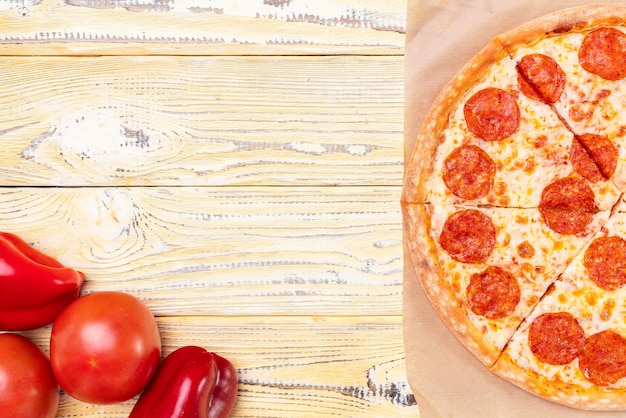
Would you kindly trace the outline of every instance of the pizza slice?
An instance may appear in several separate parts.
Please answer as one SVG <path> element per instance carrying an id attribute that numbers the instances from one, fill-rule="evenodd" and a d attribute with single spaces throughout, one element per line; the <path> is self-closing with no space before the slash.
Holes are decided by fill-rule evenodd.
<path id="1" fill-rule="evenodd" d="M 610 180 L 590 181 L 576 168 L 577 158 L 572 158 L 572 145 L 576 140 L 574 135 L 549 104 L 523 93 L 516 62 L 505 50 L 494 43 L 483 50 L 446 88 L 436 101 L 419 135 L 406 174 L 403 201 L 413 203 L 488 205 L 502 207 L 535 208 L 541 205 L 544 189 L 557 180 L 574 177 L 584 180 L 593 191 L 595 204 L 598 210 L 608 210 L 614 205 L 620 192 Z"/>
<path id="2" fill-rule="evenodd" d="M 457 205 L 406 204 L 403 208 L 406 238 L 416 272 L 429 299 L 446 324 L 472 353 L 488 366 L 494 363 L 522 321 L 531 311 L 550 285 L 582 249 L 587 242 L 599 231 L 609 215 L 610 211 L 595 212 L 576 234 L 563 234 L 556 232 L 541 220 L 542 214 L 536 209 L 463 206 Z"/>
<path id="3" fill-rule="evenodd" d="M 600 233 L 594 237 L 554 284 L 519 328 L 492 369 L 497 374 L 531 392 L 556 402 L 583 409 L 604 410 L 623 410 L 626 406 L 626 271 L 626 204 L 622 202 Z"/>
<path id="4" fill-rule="evenodd" d="M 593 183 L 601 183 L 612 179 L 620 190 L 626 190 L 626 27 L 617 24 L 620 16 L 626 20 L 626 7 L 617 5 L 594 7 L 585 15 L 568 11 L 556 15 L 562 25 L 569 24 L 568 32 L 557 31 L 545 33 L 551 20 L 530 23 L 501 36 L 497 39 L 510 54 L 518 69 L 520 89 L 524 95 L 551 106 L 574 136 L 570 151 L 575 171 Z"/>

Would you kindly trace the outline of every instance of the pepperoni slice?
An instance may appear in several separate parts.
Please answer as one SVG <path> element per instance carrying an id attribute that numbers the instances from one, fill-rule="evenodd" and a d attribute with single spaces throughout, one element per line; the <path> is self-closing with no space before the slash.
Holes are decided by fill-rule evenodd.
<path id="1" fill-rule="evenodd" d="M 612 291 L 621 287 L 626 284 L 626 240 L 616 236 L 596 238 L 590 245 L 585 252 L 583 261 L 584 265 L 587 269 L 590 279 L 603 289 Z"/>
<path id="2" fill-rule="evenodd" d="M 443 174 L 443 179 L 445 184 L 453 194 L 463 199 L 471 200 L 486 196 L 493 186 L 496 168 L 494 163 L 487 153 L 480 148 L 474 145 L 466 145 L 458 148 L 451 152 L 444 161 Z"/>
<path id="3" fill-rule="evenodd" d="M 516 279 L 512 273 L 500 267 L 490 265 L 487 269 L 480 273 L 473 274 L 470 278 L 470 282 L 467 288 L 467 299 L 470 310 L 477 315 L 483 316 L 489 319 L 498 319 L 503 318 L 511 314 L 519 302 L 521 297 L 521 293 L 519 285 Z"/>
<path id="4" fill-rule="evenodd" d="M 545 313 L 535 319 L 529 329 L 528 339 L 530 348 L 533 353 L 540 361 L 554 365 L 561 365 L 568 364 L 576 358 L 582 350 L 585 339 L 585 335 L 584 331 L 574 316 L 566 312 L 558 312 L 554 313 Z"/>
<path id="5" fill-rule="evenodd" d="M 491 87 L 479 91 L 470 98 L 465 105 L 464 110 L 464 114 L 469 131 L 486 141 L 499 141 L 511 135 L 517 131 L 520 123 L 520 112 L 519 107 L 514 97 L 509 93 L 501 89 Z"/>
<path id="6" fill-rule="evenodd" d="M 590 186 L 582 179 L 567 177 L 556 181 L 550 184 L 543 190 L 538 208 L 544 220 L 550 229 L 561 234 L 576 234 L 584 231 L 587 225 L 591 222 L 596 211 L 594 193 Z"/>
<path id="7" fill-rule="evenodd" d="M 591 32 L 585 36 L 579 51 L 579 62 L 584 69 L 605 79 L 612 80 L 619 80 L 626 77 L 626 34 L 615 28 L 601 28 Z"/>
<path id="8" fill-rule="evenodd" d="M 626 376 L 626 339 L 619 334 L 611 330 L 606 330 L 587 337 L 579 357 L 579 367 L 587 379 L 597 385 L 603 386 L 615 383 L 620 379 Z"/>
<path id="9" fill-rule="evenodd" d="M 544 102 L 548 104 L 552 104 L 558 101 L 565 88 L 566 76 L 564 72 L 557 62 L 551 57 L 541 54 L 531 54 L 523 57 L 517 65 L 518 75 L 518 81 L 520 85 L 520 89 L 524 95 Z"/>
<path id="10" fill-rule="evenodd" d="M 618 153 L 617 149 L 611 141 L 606 136 L 591 134 L 585 134 L 574 137 L 570 151 L 570 159 L 576 172 L 590 181 L 594 182 L 611 179 L 616 169 L 618 158 Z"/>
<path id="11" fill-rule="evenodd" d="M 495 246 L 496 238 L 496 231 L 490 217 L 480 211 L 473 209 L 468 209 L 454 213 L 448 217 L 442 230 L 439 240 L 440 244 L 445 251 L 449 253 L 452 258 L 463 263 L 480 263 L 485 261 Z"/>

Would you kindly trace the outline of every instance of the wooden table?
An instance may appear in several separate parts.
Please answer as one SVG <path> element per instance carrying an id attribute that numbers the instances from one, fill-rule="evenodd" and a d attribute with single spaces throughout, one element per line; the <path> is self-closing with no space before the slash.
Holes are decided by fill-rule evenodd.
<path id="1" fill-rule="evenodd" d="M 314 416 L 377 417 L 420 416 L 406 379 L 401 323 L 402 255 L 400 197 L 403 168 L 403 59 L 406 1 L 398 0 L 5 0 L 0 2 L 0 229 L 17 233 L 34 246 L 88 275 L 83 293 L 115 289 L 135 294 L 153 310 L 162 333 L 163 355 L 182 345 L 198 344 L 230 358 L 238 369 L 240 386 L 234 417 L 279 417 Z M 135 401 L 105 406 L 83 404 L 62 393 L 58 417 L 126 417 Z M 25 333 L 47 351 L 49 327 Z"/>

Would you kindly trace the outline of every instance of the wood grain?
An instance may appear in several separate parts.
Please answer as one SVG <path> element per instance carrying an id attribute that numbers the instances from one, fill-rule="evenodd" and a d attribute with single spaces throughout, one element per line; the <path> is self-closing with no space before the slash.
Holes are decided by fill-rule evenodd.
<path id="1" fill-rule="evenodd" d="M 232 417 L 285 417 L 334 416 L 383 417 L 416 416 L 417 408 L 405 380 L 401 336 L 401 324 L 398 317 L 342 317 L 322 316 L 300 317 L 230 317 L 175 317 L 159 318 L 158 322 L 163 342 L 163 353 L 167 354 L 182 345 L 201 345 L 229 358 L 237 369 L 240 381 L 239 400 Z M 58 416 L 71 418 L 96 417 L 120 418 L 127 416 L 135 400 L 116 405 L 99 406 L 81 403 L 63 393 Z M 24 333 L 48 351 L 50 328 Z"/>
<path id="2" fill-rule="evenodd" d="M 402 229 L 399 202 L 403 173 L 404 43 L 406 0 L 0 0 L 0 229 L 17 233 L 38 249 L 87 274 L 84 293 L 106 290 L 126 291 L 142 299 L 155 314 L 162 336 L 164 355 L 183 345 L 200 345 L 228 357 L 238 369 L 240 387 L 233 417 L 419 417 L 419 409 L 407 383 L 402 334 Z M 104 406 L 81 403 L 62 393 L 57 418 L 126 418 L 135 400 Z M 47 351 L 51 326 L 23 333 Z"/>
<path id="3" fill-rule="evenodd" d="M 125 57 L 54 57 L 0 57 L 0 110 L 0 136 L 4 149 L 0 156 L 0 185 L 288 185 L 400 185 L 402 176 L 403 85 L 402 60 L 392 57 Z"/>
<path id="4" fill-rule="evenodd" d="M 239 55 L 262 54 L 348 54 L 401 55 L 403 51 L 405 27 L 406 0 L 237 0 L 41 0 L 5 1 L 0 6 L 0 52 L 9 55 L 38 55 L 167 54 L 171 55 L 228 54 Z"/>
<path id="5" fill-rule="evenodd" d="M 401 231 L 398 200 L 401 188 L 297 187 L 193 188 L 189 187 L 115 188 L 0 188 L 0 223 L 4 229 L 17 233 L 38 249 L 85 273 L 87 277 L 84 292 L 118 289 L 130 292 L 145 300 L 156 315 L 368 315 L 400 315 L 402 278 Z"/>

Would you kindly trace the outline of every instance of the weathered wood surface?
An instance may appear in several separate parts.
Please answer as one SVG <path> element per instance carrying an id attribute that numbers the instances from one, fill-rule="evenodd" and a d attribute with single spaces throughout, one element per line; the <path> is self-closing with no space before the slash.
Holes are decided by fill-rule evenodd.
<path id="1" fill-rule="evenodd" d="M 0 188 L 0 223 L 4 229 L 17 233 L 37 248 L 84 272 L 87 277 L 84 292 L 118 289 L 130 292 L 145 300 L 156 315 L 398 315 L 401 310 L 402 264 L 398 201 L 400 187 L 292 187 L 194 188 L 190 187 L 110 188 L 79 187 L 75 188 Z"/>
<path id="2" fill-rule="evenodd" d="M 162 334 L 164 355 L 185 344 L 203 345 L 230 358 L 238 369 L 241 388 L 233 417 L 375 417 L 420 416 L 407 383 L 401 329 L 402 253 L 399 199 L 403 167 L 403 53 L 406 1 L 391 0 L 0 0 L 0 226 L 20 235 L 37 248 L 88 274 L 84 292 L 115 289 L 134 293 L 154 311 Z M 126 417 L 135 401 L 103 406 L 85 404 L 62 394 L 57 418 Z M 25 333 L 47 351 L 50 327 Z"/>
<path id="3" fill-rule="evenodd" d="M 402 54 L 404 44 L 406 1 L 401 0 L 140 0 L 5 0 L 0 3 L 0 52 L 19 55 L 40 54 L 113 54 L 168 54 L 199 55 L 208 53 L 233 55 L 254 54 L 268 55 L 289 53 L 306 54 L 356 54 L 395 55 Z"/>
<path id="4" fill-rule="evenodd" d="M 0 185 L 255 185 L 400 185 L 402 177 L 402 125 L 398 117 L 403 113 L 402 61 L 396 57 L 143 57 L 0 57 L 0 136 L 4 150 L 0 155 Z"/>

